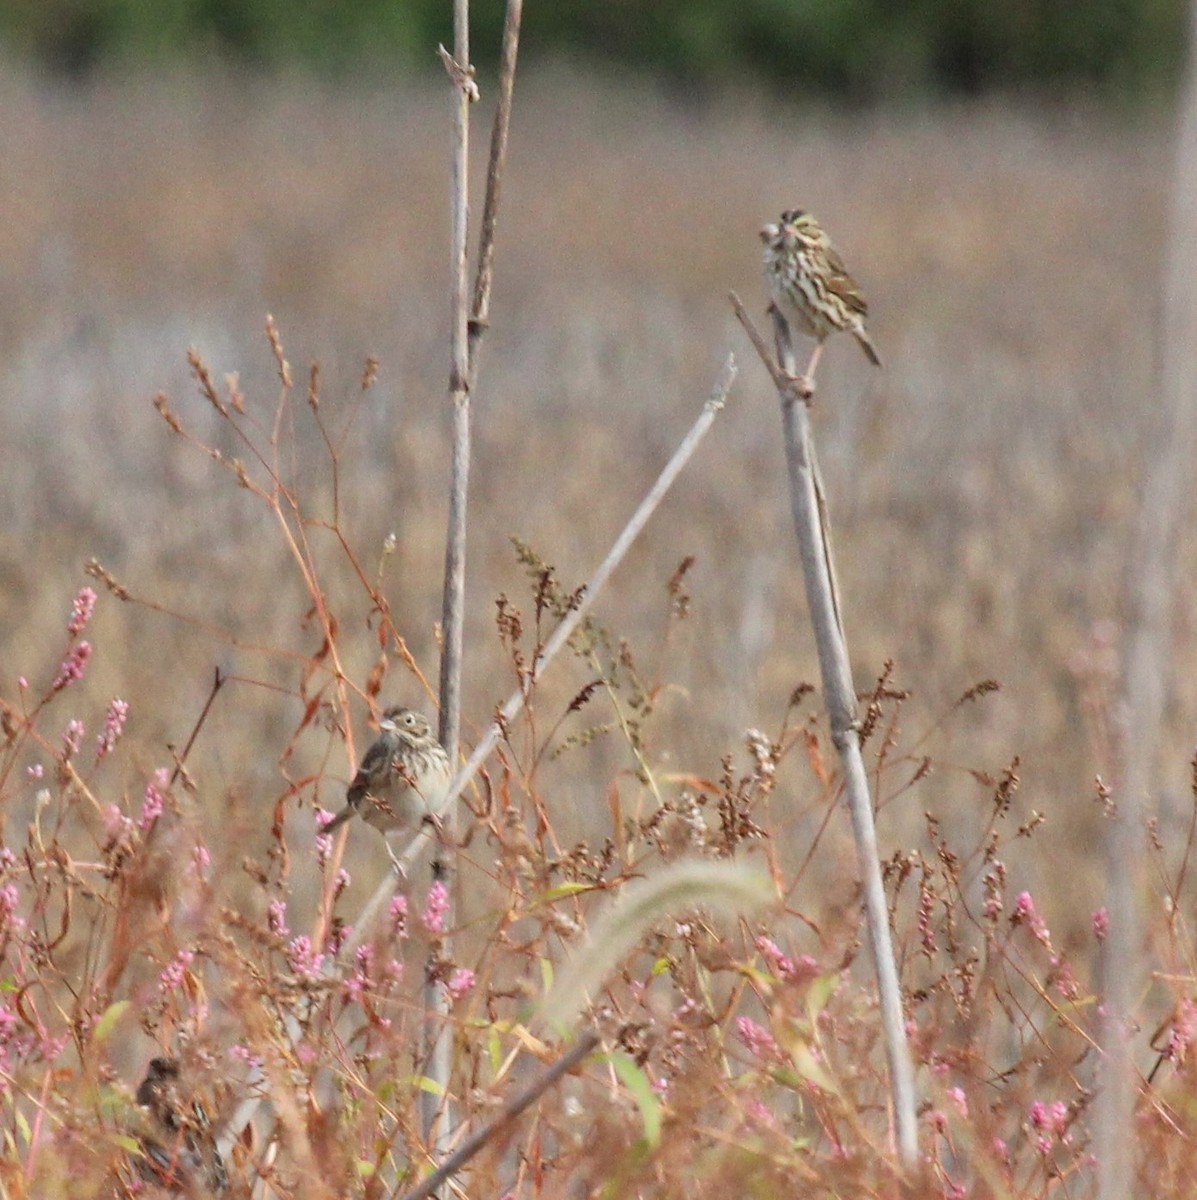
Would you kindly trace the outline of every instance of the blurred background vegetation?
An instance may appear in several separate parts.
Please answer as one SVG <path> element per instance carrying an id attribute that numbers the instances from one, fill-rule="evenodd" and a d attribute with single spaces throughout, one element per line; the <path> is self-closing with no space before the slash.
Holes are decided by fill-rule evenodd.
<path id="1" fill-rule="evenodd" d="M 557 0 L 526 5 L 523 45 L 526 62 L 559 57 L 649 71 L 693 87 L 756 81 L 866 103 L 880 97 L 975 94 L 993 89 L 1093 90 L 1105 97 L 1138 103 L 1170 89 L 1183 61 L 1185 30 L 1183 0 L 1007 0 L 691 0 Z M 431 46 L 451 43 L 451 4 L 441 0 L 162 0 L 5 0 L 0 5 L 0 37 L 14 53 L 72 75 L 115 63 L 138 64 L 213 54 L 268 69 L 299 64 L 332 74 L 427 61 Z M 503 15 L 503 0 L 478 0 L 471 6 L 478 67 L 485 69 L 493 62 Z"/>

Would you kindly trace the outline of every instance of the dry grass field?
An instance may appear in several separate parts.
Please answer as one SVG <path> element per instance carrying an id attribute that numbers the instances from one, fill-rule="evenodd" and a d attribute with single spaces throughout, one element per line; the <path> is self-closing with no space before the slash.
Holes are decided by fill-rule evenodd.
<path id="1" fill-rule="evenodd" d="M 763 315 L 758 226 L 796 203 L 820 215 L 869 296 L 884 371 L 873 370 L 848 338 L 829 343 L 814 412 L 857 685 L 869 692 L 892 660 L 892 686 L 909 692 L 865 749 L 877 771 L 882 854 L 918 849 L 932 861 L 925 811 L 952 842 L 972 848 L 990 823 L 994 782 L 1016 757 L 1020 780 L 1005 853 L 1011 895 L 1030 888 L 1057 944 L 1091 970 L 1090 912 L 1100 904 L 1096 775 L 1109 776 L 1114 751 L 1102 715 L 1116 685 L 1124 569 L 1151 427 L 1171 159 L 1170 121 L 994 103 L 844 115 L 755 96 L 688 97 L 558 71 L 518 84 L 492 312 L 475 398 L 465 675 L 466 742 L 478 734 L 516 680 L 494 624 L 501 593 L 533 620 L 529 583 L 509 539 L 527 541 L 572 589 L 588 575 L 697 413 L 729 347 L 742 367 L 728 407 L 597 607 L 598 621 L 630 651 L 654 701 L 645 744 L 667 787 L 750 769 L 746 729 L 779 738 L 794 689 L 819 681 L 787 506 L 776 396 L 729 311 L 729 288 Z M 86 677 L 57 696 L 0 791 L 6 844 L 18 848 L 38 802 L 26 768 L 52 755 L 71 718 L 95 735 L 114 695 L 131 704 L 123 750 L 88 777 L 97 795 L 136 806 L 148 776 L 188 737 L 217 668 L 230 675 L 191 754 L 203 830 L 229 895 L 256 904 L 238 866 L 247 852 L 268 856 L 276 804 L 288 819 L 293 928 L 312 922 L 320 882 L 300 864 L 311 848 L 311 800 L 336 809 L 352 765 L 342 738 L 317 723 L 299 733 L 301 677 L 322 636 L 276 518 L 220 465 L 173 434 L 151 404 L 160 391 L 186 426 L 228 456 L 249 456 L 191 378 L 186 352 L 193 344 L 219 384 L 236 372 L 259 448 L 268 441 L 280 394 L 264 321 L 272 313 L 298 384 L 282 420 L 281 459 L 309 514 L 338 518 L 350 549 L 370 579 L 380 570 L 396 626 L 435 690 L 447 475 L 447 101 L 439 78 L 341 89 L 295 77 L 266 82 L 225 74 L 100 80 L 74 91 L 9 69 L 0 79 L 0 508 L 0 701 L 21 710 L 20 675 L 39 696 L 57 672 L 70 606 L 93 556 L 144 604 L 100 592 Z M 846 816 L 830 815 L 809 744 L 780 761 L 771 812 L 787 873 L 821 840 L 790 901 L 832 936 L 856 893 Z M 625 739 L 608 735 L 538 765 L 535 789 L 563 846 L 610 836 L 614 812 L 643 818 L 651 810 Z M 1197 687 L 1185 668 L 1195 614 L 1182 597 L 1160 810 L 1168 871 L 1183 855 Z M 338 617 L 341 666 L 361 688 L 379 652 L 369 599 L 334 537 L 312 533 L 323 589 Z M 541 740 L 594 671 L 580 658 L 554 669 L 537 698 Z M 351 898 L 365 897 L 385 860 L 372 832 L 350 830 Z M 382 694 L 432 709 L 418 682 L 393 661 Z M 319 361 L 320 416 L 336 445 L 337 474 L 305 399 L 310 362 Z M 688 555 L 686 619 L 671 619 L 668 582 Z M 487 88 L 475 127 L 475 182 L 484 180 Z M 1057 1195 L 1058 1177 L 1047 1171 L 1006 1194 Z M 561 735 L 613 719 L 600 696 Z M 1002 690 L 956 706 L 965 691 L 989 678 Z M 371 736 L 357 702 L 352 754 Z M 324 780 L 288 796 L 288 781 L 322 771 Z M 377 384 L 360 389 L 366 357 L 379 359 Z M 817 696 L 805 698 L 791 728 L 818 712 Z M 1036 812 L 1045 819 L 1031 838 L 1012 836 Z M 915 975 L 920 949 L 899 941 Z M 489 866 L 481 838 L 465 855 Z M 120 1052 L 142 1062 L 146 1041 Z"/>

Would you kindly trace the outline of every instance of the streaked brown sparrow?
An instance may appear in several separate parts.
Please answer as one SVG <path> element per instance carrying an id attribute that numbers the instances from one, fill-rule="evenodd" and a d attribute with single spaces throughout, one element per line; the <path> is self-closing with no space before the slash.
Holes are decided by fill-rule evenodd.
<path id="1" fill-rule="evenodd" d="M 147 1181 L 189 1197 L 200 1197 L 227 1190 L 229 1180 L 226 1168 L 217 1148 L 211 1115 L 196 1089 L 183 1081 L 178 1060 L 168 1057 L 155 1057 L 150 1064 L 134 1098 L 144 1114 L 143 1129 L 137 1139 L 141 1151 L 133 1160 L 138 1173 Z"/>
<path id="2" fill-rule="evenodd" d="M 759 234 L 764 244 L 764 272 L 775 305 L 792 328 L 816 339 L 817 344 L 801 382 L 812 392 L 814 375 L 826 338 L 838 330 L 852 333 L 873 365 L 881 366 L 880 358 L 864 326 L 869 309 L 865 297 L 817 220 L 811 214 L 796 209 L 783 212 L 778 222 L 764 225 Z"/>
<path id="3" fill-rule="evenodd" d="M 356 814 L 368 824 L 385 834 L 415 831 L 424 817 L 436 807 L 452 779 L 452 770 L 448 757 L 424 715 L 411 709 L 396 706 L 386 709 L 380 721 L 380 735 L 367 751 L 347 791 L 345 807 L 325 826 L 322 833 L 332 832 Z"/>

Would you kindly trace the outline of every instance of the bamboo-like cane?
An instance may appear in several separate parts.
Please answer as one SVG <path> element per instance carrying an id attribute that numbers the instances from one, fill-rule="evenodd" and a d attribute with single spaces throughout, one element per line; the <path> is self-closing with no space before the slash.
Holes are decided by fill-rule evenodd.
<path id="1" fill-rule="evenodd" d="M 901 1159 L 909 1166 L 916 1162 L 918 1151 L 913 1073 L 906 1037 L 899 982 L 889 926 L 867 776 L 861 752 L 855 697 L 833 564 L 827 510 L 812 439 L 808 404 L 795 387 L 796 365 L 788 327 L 777 309 L 773 310 L 778 360 L 775 364 L 739 298 L 732 293 L 732 305 L 779 389 L 792 511 L 833 741 L 840 759 L 864 892 L 866 921 L 878 985 L 884 1042 L 888 1061 L 896 1138 Z"/>

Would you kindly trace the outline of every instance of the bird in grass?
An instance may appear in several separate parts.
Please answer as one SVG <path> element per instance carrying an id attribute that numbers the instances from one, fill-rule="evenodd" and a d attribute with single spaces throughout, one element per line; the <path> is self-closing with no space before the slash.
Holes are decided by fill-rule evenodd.
<path id="1" fill-rule="evenodd" d="M 438 806 L 453 776 L 448 755 L 437 739 L 427 718 L 415 710 L 396 706 L 386 709 L 380 721 L 380 735 L 367 751 L 347 791 L 345 807 L 323 828 L 322 833 L 331 833 L 355 815 L 383 833 L 413 832 Z"/>
<path id="2" fill-rule="evenodd" d="M 881 366 L 880 358 L 864 325 L 868 310 L 866 299 L 816 218 L 800 209 L 783 211 L 778 222 L 766 224 L 759 233 L 764 245 L 764 272 L 775 306 L 792 328 L 818 340 L 804 375 L 796 381 L 808 397 L 813 392 L 815 371 L 827 337 L 838 330 L 852 333 L 873 365 Z"/>
<path id="3" fill-rule="evenodd" d="M 149 1064 L 135 1097 L 144 1117 L 137 1141 L 140 1150 L 133 1162 L 142 1178 L 180 1195 L 200 1197 L 227 1190 L 229 1182 L 227 1171 L 217 1147 L 210 1114 L 196 1089 L 184 1083 L 178 1060 L 168 1057 L 155 1057 Z"/>

